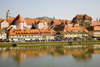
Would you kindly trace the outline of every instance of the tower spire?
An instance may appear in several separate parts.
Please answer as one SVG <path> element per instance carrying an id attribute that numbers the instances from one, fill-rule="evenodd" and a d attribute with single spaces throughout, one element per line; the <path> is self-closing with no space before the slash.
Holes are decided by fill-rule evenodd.
<path id="1" fill-rule="evenodd" d="M 6 19 L 9 19 L 11 16 L 10 10 L 8 10 L 6 14 Z"/>

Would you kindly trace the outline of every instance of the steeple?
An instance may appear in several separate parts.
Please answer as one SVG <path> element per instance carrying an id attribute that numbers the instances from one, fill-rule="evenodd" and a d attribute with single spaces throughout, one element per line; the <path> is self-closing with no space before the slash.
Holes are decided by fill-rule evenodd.
<path id="1" fill-rule="evenodd" d="M 11 14 L 9 10 L 8 10 L 6 14 L 6 19 L 9 19 L 11 16 Z"/>

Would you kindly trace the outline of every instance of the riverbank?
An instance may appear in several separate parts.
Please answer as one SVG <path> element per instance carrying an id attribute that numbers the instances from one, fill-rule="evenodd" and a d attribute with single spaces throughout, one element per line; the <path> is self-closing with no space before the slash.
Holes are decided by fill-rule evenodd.
<path id="1" fill-rule="evenodd" d="M 40 46 L 53 45 L 87 45 L 100 44 L 100 41 L 54 41 L 56 42 L 52 41 L 53 42 L 6 42 L 0 43 L 1 48 L 3 46 L 12 46 L 12 44 L 17 44 L 19 46 Z"/>

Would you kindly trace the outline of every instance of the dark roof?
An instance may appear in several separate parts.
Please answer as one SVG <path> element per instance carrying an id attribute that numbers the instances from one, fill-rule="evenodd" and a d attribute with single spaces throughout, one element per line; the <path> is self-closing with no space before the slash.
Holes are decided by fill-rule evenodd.
<path id="1" fill-rule="evenodd" d="M 57 31 L 63 31 L 65 26 L 64 26 L 58 25 L 60 26 L 56 26 L 52 29 L 54 30 Z"/>
<path id="2" fill-rule="evenodd" d="M 87 28 L 85 28 L 89 31 L 93 31 L 94 30 L 94 26 L 90 26 Z"/>

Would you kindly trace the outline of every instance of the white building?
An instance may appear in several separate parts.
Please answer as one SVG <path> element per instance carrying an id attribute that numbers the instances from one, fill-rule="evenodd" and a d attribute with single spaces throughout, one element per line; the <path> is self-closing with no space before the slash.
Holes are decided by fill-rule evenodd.
<path id="1" fill-rule="evenodd" d="M 0 30 L 0 39 L 6 39 L 7 38 L 7 34 L 3 31 Z"/>
<path id="2" fill-rule="evenodd" d="M 6 20 L 2 20 L 0 23 L 0 29 L 2 29 L 9 26 L 9 24 Z"/>
<path id="3" fill-rule="evenodd" d="M 16 25 L 16 29 L 27 29 L 27 23 L 20 14 L 14 19 L 13 23 L 14 21 L 14 25 Z"/>
<path id="4" fill-rule="evenodd" d="M 34 24 L 36 25 L 34 25 L 36 29 L 47 29 L 47 22 L 45 20 L 41 20 L 38 22 Z"/>
<path id="5" fill-rule="evenodd" d="M 50 39 L 54 39 L 54 35 L 56 34 L 56 31 L 52 30 L 44 29 L 14 29 L 16 30 L 12 29 L 9 31 L 9 40 L 32 40 L 30 39 L 34 40 L 37 39 L 42 40 L 42 39 L 46 40 Z"/>

